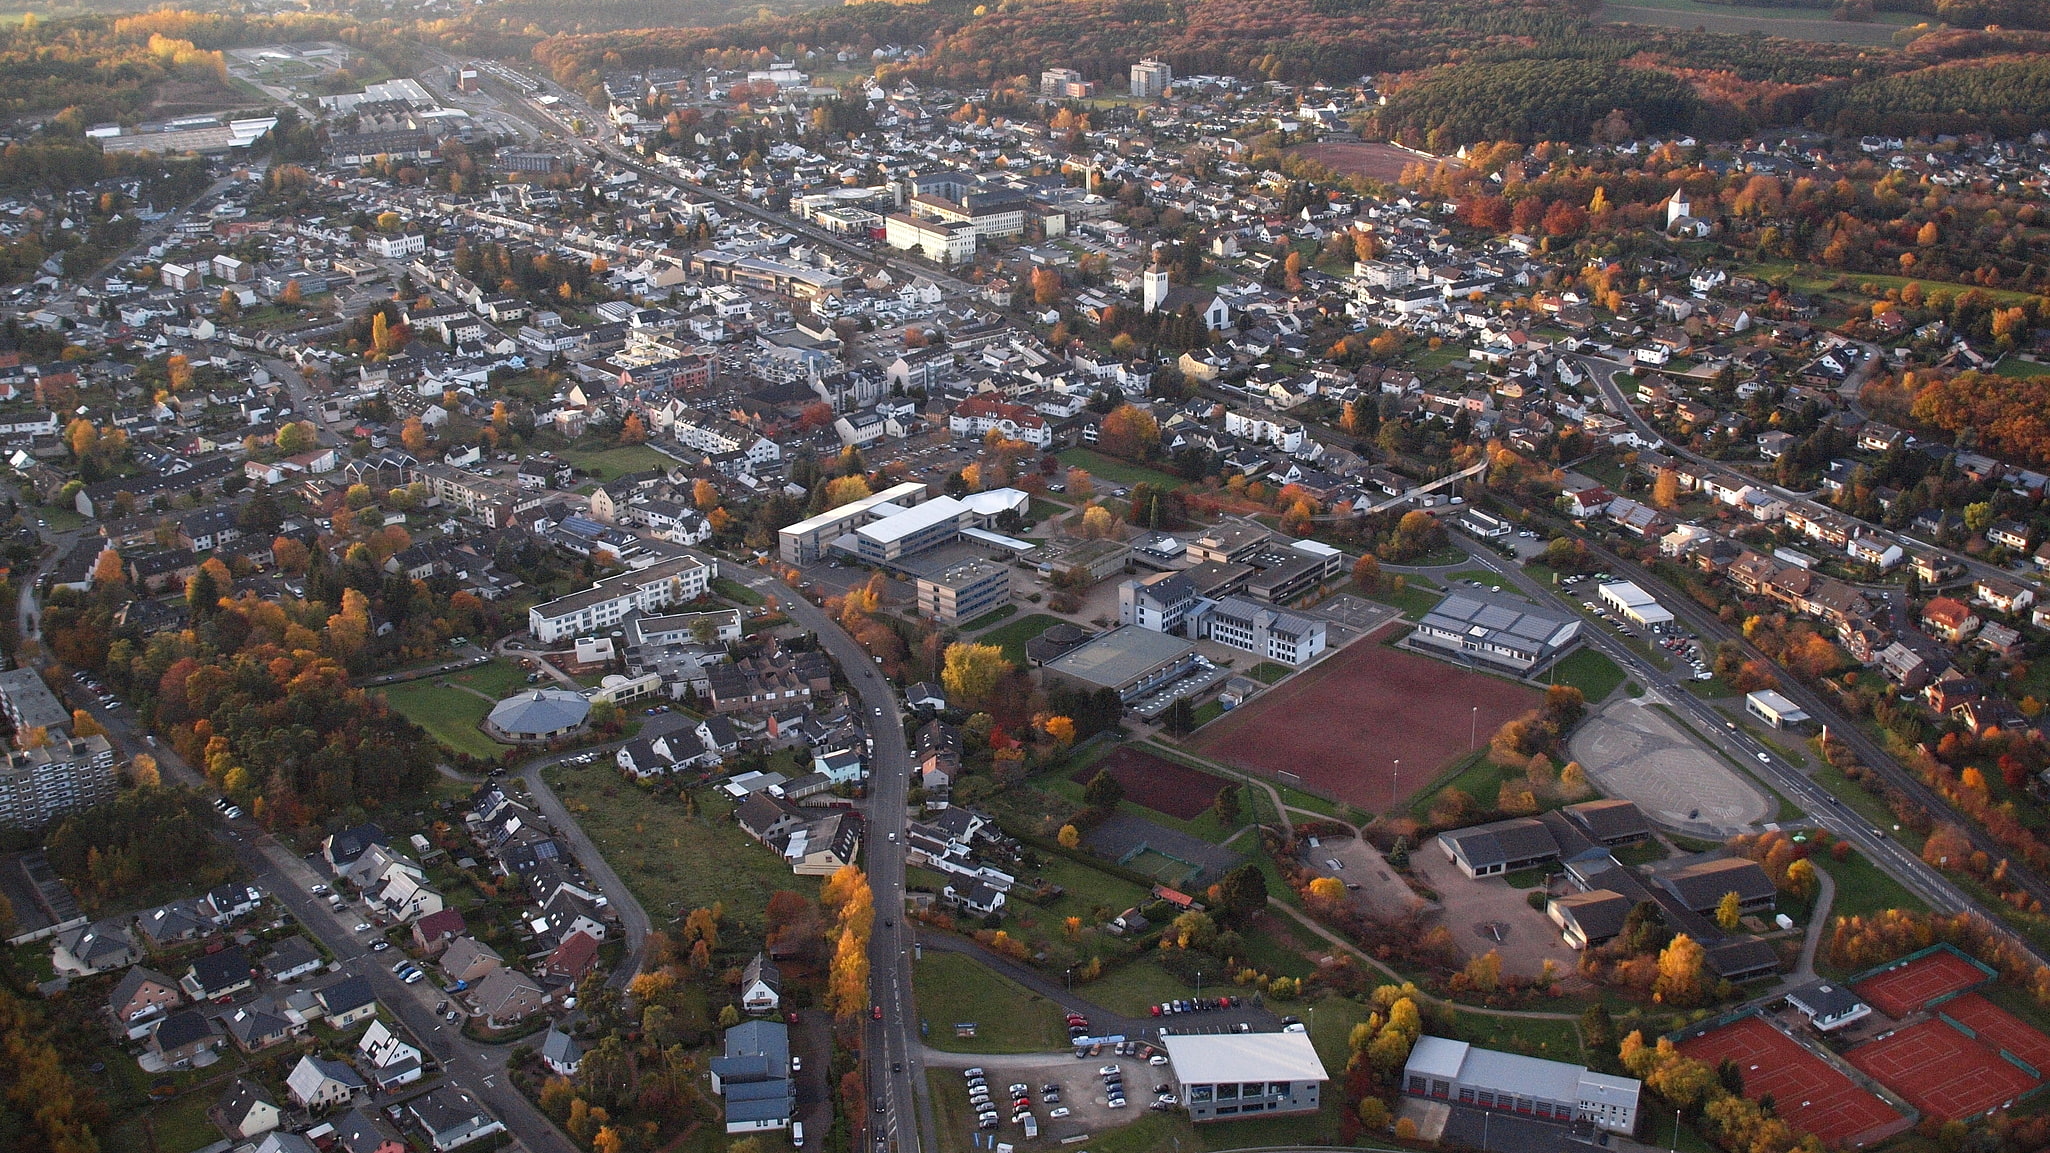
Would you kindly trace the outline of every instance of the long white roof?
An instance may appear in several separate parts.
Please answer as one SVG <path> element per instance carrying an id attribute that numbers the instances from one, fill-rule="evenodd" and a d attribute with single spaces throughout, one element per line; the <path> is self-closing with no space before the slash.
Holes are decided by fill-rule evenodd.
<path id="1" fill-rule="evenodd" d="M 1259 1081 L 1326 1081 L 1328 1076 L 1307 1033 L 1278 1033 L 1171 1035 L 1162 1039 L 1178 1081 L 1184 1084 Z"/>

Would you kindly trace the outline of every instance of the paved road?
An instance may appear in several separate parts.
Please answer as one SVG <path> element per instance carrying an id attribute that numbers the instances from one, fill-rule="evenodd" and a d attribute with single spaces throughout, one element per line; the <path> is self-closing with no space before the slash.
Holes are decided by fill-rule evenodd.
<path id="1" fill-rule="evenodd" d="M 618 913 L 626 938 L 625 953 L 612 972 L 607 984 L 623 989 L 641 969 L 650 925 L 649 916 L 585 832 L 542 778 L 542 770 L 560 758 L 547 758 L 526 764 L 520 771 L 540 811 L 550 820 L 554 832 L 569 841 L 577 860 L 591 879 L 602 889 L 609 903 Z"/>
<path id="2" fill-rule="evenodd" d="M 814 633 L 850 681 L 865 711 L 872 738 L 867 819 L 867 871 L 879 919 L 870 944 L 871 1004 L 881 1007 L 882 1017 L 868 1020 L 866 1049 L 871 1096 L 880 1096 L 885 1107 L 881 1117 L 869 1114 L 896 1153 L 918 1153 L 922 1149 L 940 1150 L 935 1117 L 925 1084 L 912 985 L 914 927 L 904 918 L 905 829 L 911 762 L 903 731 L 902 710 L 891 687 L 868 654 L 821 609 L 788 586 L 761 571 L 728 565 L 724 575 L 773 596 L 794 622 Z"/>

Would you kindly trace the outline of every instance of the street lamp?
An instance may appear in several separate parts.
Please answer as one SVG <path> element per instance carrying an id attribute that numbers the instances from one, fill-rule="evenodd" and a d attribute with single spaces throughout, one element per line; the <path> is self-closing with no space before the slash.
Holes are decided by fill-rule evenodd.
<path id="1" fill-rule="evenodd" d="M 1470 722 L 1470 751 L 1477 747 L 1477 721 L 1478 705 L 1471 707 Z"/>
<path id="2" fill-rule="evenodd" d="M 1401 760 L 1397 757 L 1393 762 L 1393 777 L 1391 787 L 1390 805 L 1392 809 L 1399 795 L 1399 781 Z"/>
<path id="3" fill-rule="evenodd" d="M 1202 974 L 1199 970 L 1196 974 L 1196 992 L 1199 999 L 1201 995 L 1201 990 Z"/>

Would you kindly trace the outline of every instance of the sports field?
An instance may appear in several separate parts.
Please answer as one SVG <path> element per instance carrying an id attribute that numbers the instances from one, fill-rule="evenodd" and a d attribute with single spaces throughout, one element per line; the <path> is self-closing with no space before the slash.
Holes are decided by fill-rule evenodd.
<path id="1" fill-rule="evenodd" d="M 1219 790 L 1226 782 L 1220 778 L 1127 745 L 1075 772 L 1071 779 L 1085 784 L 1100 771 L 1109 773 L 1123 788 L 1125 799 L 1182 820 L 1193 820 L 1212 806 Z"/>
<path id="2" fill-rule="evenodd" d="M 1430 783 L 1450 761 L 1486 741 L 1501 724 L 1541 704 L 1538 690 L 1377 643 L 1384 632 L 1357 641 L 1315 666 L 1204 727 L 1191 744 L 1197 752 L 1236 767 L 1270 776 L 1289 775 L 1318 790 L 1364 809 L 1384 809 Z M 1398 796 L 1395 762 L 1401 762 Z"/>
<path id="3" fill-rule="evenodd" d="M 2004 1049 L 2042 1073 L 2050 1073 L 2050 1037 L 2013 1014 L 1976 993 L 1970 993 L 1952 999 L 1939 1006 L 1939 1011 L 1973 1031 L 1982 1043 L 1996 1049 Z"/>
<path id="4" fill-rule="evenodd" d="M 1687 1056 L 1710 1063 L 1732 1060 L 1742 1076 L 1744 1096 L 1755 1101 L 1771 1095 L 1780 1116 L 1797 1129 L 1812 1133 L 1832 1147 L 1871 1143 L 1908 1127 L 1908 1120 L 1877 1096 L 1864 1089 L 1835 1068 L 1757 1016 L 1750 1016 L 1681 1043 L 1678 1048 Z"/>
<path id="5" fill-rule="evenodd" d="M 1850 1049 L 1844 1056 L 1855 1067 L 1881 1082 L 1928 1115 L 1944 1121 L 1965 1119 L 2014 1102 L 2023 1093 L 2037 1086 L 2038 1080 L 1946 1022 L 1932 1019 L 1897 1031 L 1881 1039 Z"/>
<path id="6" fill-rule="evenodd" d="M 1991 979 L 1988 974 L 1960 955 L 1944 950 L 1893 967 L 1857 983 L 1854 987 L 1860 997 L 1883 1013 L 1898 1020 L 1942 997 L 1983 984 Z"/>

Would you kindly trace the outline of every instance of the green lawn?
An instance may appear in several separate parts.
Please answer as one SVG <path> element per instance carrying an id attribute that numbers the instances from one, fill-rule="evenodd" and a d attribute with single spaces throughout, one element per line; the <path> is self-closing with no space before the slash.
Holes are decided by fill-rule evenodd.
<path id="1" fill-rule="evenodd" d="M 2015 379 L 2028 379 L 2050 375 L 2050 365 L 2022 360 L 2014 356 L 2005 356 L 1997 365 L 1994 371 L 1999 375 Z"/>
<path id="2" fill-rule="evenodd" d="M 1018 610 L 1016 605 L 1006 604 L 986 614 L 959 626 L 961 632 L 973 632 L 991 626 L 1016 614 Z"/>
<path id="3" fill-rule="evenodd" d="M 1061 622 L 1060 619 L 1047 614 L 1035 613 L 1014 620 L 975 638 L 978 643 L 994 644 L 1002 646 L 1006 659 L 1023 666 L 1026 662 L 1025 643 Z"/>
<path id="4" fill-rule="evenodd" d="M 1265 684 L 1273 685 L 1294 671 L 1287 666 L 1268 661 L 1261 661 L 1248 670 L 1246 674 Z"/>
<path id="5" fill-rule="evenodd" d="M 612 479 L 629 473 L 656 470 L 666 471 L 679 463 L 646 444 L 605 447 L 599 446 L 573 447 L 560 450 L 557 455 L 576 468 L 603 479 Z"/>
<path id="6" fill-rule="evenodd" d="M 1128 1015 L 1147 1015 L 1150 1006 L 1165 1001 L 1194 995 L 1194 987 L 1169 973 L 1154 961 L 1142 958 L 1120 967 L 1099 980 L 1077 988 L 1083 996 L 1107 1009 Z M 1219 980 L 1212 982 L 1206 973 L 1205 988 L 1229 992 L 1233 987 L 1224 974 L 1216 974 Z"/>
<path id="7" fill-rule="evenodd" d="M 1452 1036 L 1486 1047 L 1577 1063 L 1582 1060 L 1582 1047 L 1576 1024 L 1573 1020 L 1505 1017 L 1460 1011 L 1455 1014 Z"/>
<path id="8" fill-rule="evenodd" d="M 1164 488 L 1180 488 L 1186 483 L 1182 478 L 1154 469 L 1109 456 L 1087 448 L 1072 448 L 1056 454 L 1065 466 L 1083 468 L 1097 482 L 1128 486 L 1143 482 Z"/>
<path id="9" fill-rule="evenodd" d="M 1045 920 L 1051 923 L 1072 916 L 1082 917 L 1085 924 L 1094 924 L 1109 918 L 1098 915 L 1107 910 L 1110 917 L 1150 899 L 1148 891 L 1139 885 L 1067 857 L 1048 854 L 1046 867 L 1040 872 L 1044 879 L 1064 889 L 1064 895 L 1044 908 Z M 1017 909 L 1030 907 L 1021 903 Z"/>
<path id="10" fill-rule="evenodd" d="M 1557 683 L 1571 685 L 1580 689 L 1590 705 L 1598 703 L 1608 697 L 1625 679 L 1625 674 L 1611 659 L 1598 650 L 1583 647 L 1558 663 L 1550 673 L 1550 679 Z"/>
<path id="11" fill-rule="evenodd" d="M 572 814 L 659 925 L 687 910 L 723 901 L 728 917 L 737 916 L 758 929 L 771 893 L 787 889 L 815 896 L 819 884 L 815 878 L 796 876 L 776 854 L 747 837 L 730 818 L 732 804 L 712 788 L 693 793 L 698 811 L 690 816 L 681 800 L 657 798 L 622 780 L 608 764 L 587 767 L 550 769 L 547 778 Z M 788 764 L 771 761 L 771 769 L 788 770 Z"/>
<path id="12" fill-rule="evenodd" d="M 156 1107 L 150 1113 L 157 1153 L 190 1153 L 221 1139 L 221 1132 L 206 1115 L 218 1093 L 208 1089 L 188 1093 Z"/>
<path id="13" fill-rule="evenodd" d="M 916 964 L 914 982 L 919 1014 L 927 1029 L 926 1042 L 934 1048 L 952 1052 L 995 1053 L 1054 1052 L 1066 1046 L 1060 1007 L 993 971 L 968 955 L 934 951 Z M 956 1037 L 955 1024 L 973 1022 L 977 1028 L 974 1037 Z"/>
<path id="14" fill-rule="evenodd" d="M 1747 275 L 1763 280 L 1785 277 L 1790 286 L 1804 291 L 1827 293 L 1840 275 L 1850 287 L 1849 293 L 1858 294 L 1860 285 L 1871 284 L 1883 292 L 1904 287 L 1909 281 L 1919 283 L 1925 291 L 1942 290 L 1961 295 L 1972 290 L 1982 292 L 2003 306 L 2025 304 L 2029 294 L 2010 289 L 1989 288 L 1938 281 L 1917 277 L 1861 273 L 1840 273 L 1784 262 L 1764 262 L 1746 266 L 1740 270 L 1732 269 L 1732 275 Z"/>
<path id="15" fill-rule="evenodd" d="M 423 679 L 379 689 L 392 706 L 420 726 L 445 747 L 453 751 L 483 758 L 496 758 L 508 747 L 489 738 L 477 727 L 489 712 L 497 698 L 487 700 L 461 688 L 443 687 L 437 679 Z"/>
<path id="16" fill-rule="evenodd" d="M 1828 873 L 1837 886 L 1830 913 L 1831 917 L 1874 914 L 1889 909 L 1926 911 L 1926 904 L 1877 867 L 1863 853 L 1853 852 L 1848 860 L 1838 862 L 1825 853 L 1817 853 L 1812 862 Z"/>
<path id="17" fill-rule="evenodd" d="M 1195 726 L 1199 728 L 1223 715 L 1226 710 L 1221 702 L 1214 699 L 1194 709 L 1193 718 Z"/>
<path id="18" fill-rule="evenodd" d="M 712 591 L 718 596 L 726 600 L 751 607 L 760 606 L 766 603 L 766 598 L 760 592 L 727 578 L 720 578 L 711 582 Z"/>
<path id="19" fill-rule="evenodd" d="M 1406 620 L 1419 620 L 1437 605 L 1442 596 L 1441 591 L 1421 586 L 1421 582 L 1411 580 L 1402 590 L 1397 591 L 1384 587 L 1382 591 L 1371 595 L 1370 599 L 1399 609 Z"/>

